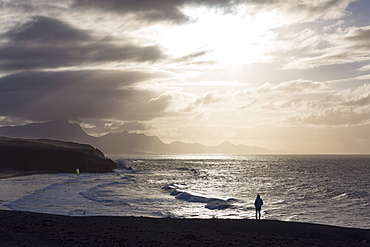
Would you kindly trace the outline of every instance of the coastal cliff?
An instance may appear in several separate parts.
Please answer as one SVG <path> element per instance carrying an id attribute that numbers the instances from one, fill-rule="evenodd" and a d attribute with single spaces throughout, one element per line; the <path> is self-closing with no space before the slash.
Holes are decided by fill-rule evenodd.
<path id="1" fill-rule="evenodd" d="M 38 140 L 11 138 L 0 137 L 0 169 L 15 170 L 28 170 L 58 172 L 74 172 L 77 167 L 83 172 L 111 172 L 117 165 L 111 160 L 106 158 L 101 151 L 86 144 L 80 144 L 69 142 L 42 139 Z"/>

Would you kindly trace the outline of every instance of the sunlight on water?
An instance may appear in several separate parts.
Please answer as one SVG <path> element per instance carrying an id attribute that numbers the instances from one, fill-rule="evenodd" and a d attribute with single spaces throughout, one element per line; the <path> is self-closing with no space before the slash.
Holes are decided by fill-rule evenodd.
<path id="1" fill-rule="evenodd" d="M 1 190 L 1 208 L 71 215 L 116 215 L 160 217 L 199 218 L 246 218 L 251 219 L 255 218 L 254 201 L 257 193 L 261 194 L 264 203 L 262 213 L 262 218 L 327 224 L 350 227 L 370 228 L 369 204 L 370 199 L 369 156 L 254 156 L 188 155 L 176 156 L 164 155 L 162 156 L 119 156 L 111 157 L 117 161 L 117 169 L 111 173 L 101 174 L 81 173 L 80 177 L 70 174 L 50 174 L 34 175 L 35 179 L 22 177 L 0 180 L 1 188 L 5 186 L 20 192 L 11 196 L 5 190 Z M 26 187 L 28 188 L 27 193 L 21 190 Z"/>

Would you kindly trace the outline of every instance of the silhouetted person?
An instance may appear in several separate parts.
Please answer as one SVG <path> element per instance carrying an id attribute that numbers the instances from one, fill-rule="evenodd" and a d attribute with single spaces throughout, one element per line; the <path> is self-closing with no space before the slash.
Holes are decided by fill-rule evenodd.
<path id="1" fill-rule="evenodd" d="M 258 219 L 262 218 L 261 217 L 261 209 L 263 204 L 263 200 L 261 199 L 259 194 L 258 194 L 254 204 L 255 205 L 256 213 L 256 219 Z M 257 218 L 257 214 L 258 214 L 258 218 Z"/>

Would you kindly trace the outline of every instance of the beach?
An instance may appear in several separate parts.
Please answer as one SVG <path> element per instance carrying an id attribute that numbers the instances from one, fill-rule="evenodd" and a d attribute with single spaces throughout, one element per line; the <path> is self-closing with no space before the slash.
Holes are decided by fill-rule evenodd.
<path id="1" fill-rule="evenodd" d="M 320 168 L 320 178 L 315 178 L 312 172 L 307 172 L 309 178 L 303 176 L 301 166 L 297 167 L 300 177 L 295 172 L 296 165 L 302 162 L 286 163 L 287 158 L 279 157 L 288 165 L 284 168 L 279 160 L 274 163 L 273 157 L 256 157 L 257 162 L 267 158 L 265 169 L 273 170 L 268 180 L 273 182 L 274 193 L 281 195 L 289 188 L 292 199 L 285 197 L 286 201 L 274 200 L 274 194 L 265 193 L 262 220 L 254 220 L 254 208 L 239 198 L 248 198 L 243 194 L 252 194 L 246 190 L 250 187 L 256 187 L 250 179 L 248 186 L 244 186 L 247 176 L 235 180 L 232 187 L 221 187 L 227 189 L 225 195 L 232 195 L 233 200 L 226 200 L 206 194 L 192 194 L 192 186 L 199 187 L 201 191 L 217 188 L 217 184 L 205 186 L 204 181 L 222 181 L 223 186 L 230 184 L 213 176 L 212 170 L 222 174 L 243 174 L 237 171 L 244 169 L 238 159 L 234 159 L 233 167 L 224 167 L 225 160 L 192 160 L 168 159 L 158 160 L 146 159 L 127 162 L 132 169 L 123 166 L 110 173 L 84 173 L 79 176 L 73 173 L 43 173 L 36 171 L 16 171 L 4 170 L 0 171 L 1 184 L 0 191 L 0 246 L 49 246 L 208 246 L 370 246 L 370 231 L 368 227 L 367 200 L 366 187 L 341 183 L 330 168 L 331 161 L 324 166 L 318 166 L 315 157 L 309 157 L 307 162 L 313 160 L 313 166 L 307 163 L 307 171 Z M 321 174 L 328 174 L 334 177 L 319 186 L 325 189 L 322 193 L 315 186 L 321 183 Z M 183 197 L 170 196 L 166 188 L 177 186 Z M 293 218 L 285 219 L 284 215 L 300 217 L 306 216 L 306 222 L 299 222 Z M 262 178 L 260 174 L 270 174 L 260 167 L 252 177 Z M 291 203 L 294 198 L 302 198 L 296 193 L 300 193 L 308 199 L 295 200 L 293 209 Z M 213 206 L 230 205 L 229 208 L 209 208 Z M 238 194 L 232 194 L 236 187 L 240 188 Z M 286 186 L 288 177 L 295 178 Z M 285 171 L 286 176 L 279 175 L 278 171 Z M 330 181 L 336 181 L 337 186 L 330 185 Z M 355 174 L 359 182 L 362 174 Z M 349 201 L 355 205 L 349 209 Z M 308 190 L 301 186 L 301 182 L 305 184 Z M 300 161 L 306 158 L 294 157 Z M 322 222 L 318 222 L 318 217 L 322 217 Z M 337 164 L 335 172 L 340 170 Z M 356 167 L 361 167 L 358 161 Z M 343 165 L 343 171 L 348 166 Z M 361 173 L 365 169 L 358 169 Z"/>
<path id="2" fill-rule="evenodd" d="M 366 229 L 344 228 L 324 225 L 267 220 L 263 220 L 193 219 L 158 218 L 136 217 L 88 216 L 67 216 L 18 211 L 0 210 L 0 246 L 138 246 L 370 246 L 370 230 Z"/>

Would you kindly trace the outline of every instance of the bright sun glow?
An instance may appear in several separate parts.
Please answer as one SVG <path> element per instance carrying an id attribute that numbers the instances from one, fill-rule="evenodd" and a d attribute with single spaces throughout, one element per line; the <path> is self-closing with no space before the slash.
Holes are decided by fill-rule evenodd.
<path id="1" fill-rule="evenodd" d="M 245 64 L 262 62 L 266 62 L 269 58 L 267 54 L 272 48 L 272 44 L 275 37 L 269 30 L 272 17 L 267 14 L 261 14 L 253 16 L 246 14 L 245 10 L 230 14 L 218 12 L 203 8 L 187 8 L 183 11 L 195 21 L 190 24 L 180 27 L 176 27 L 171 30 L 167 30 L 165 37 L 162 37 L 161 43 L 168 47 L 168 52 L 175 57 L 181 57 L 202 52 L 207 52 L 202 56 L 197 57 L 199 61 L 215 61 L 224 65 L 237 64 Z"/>

